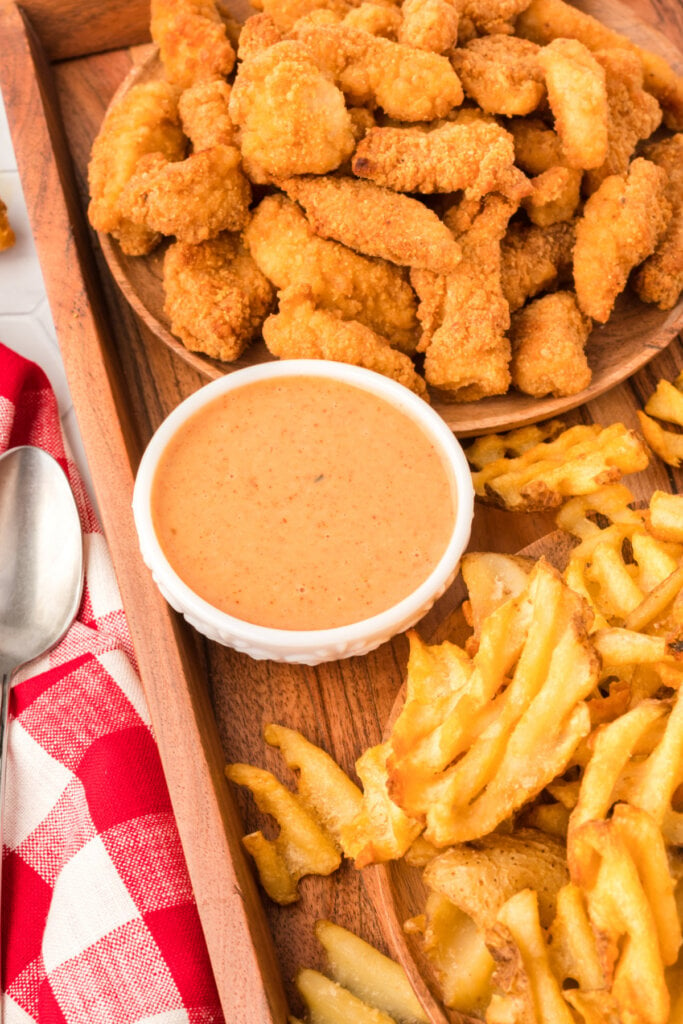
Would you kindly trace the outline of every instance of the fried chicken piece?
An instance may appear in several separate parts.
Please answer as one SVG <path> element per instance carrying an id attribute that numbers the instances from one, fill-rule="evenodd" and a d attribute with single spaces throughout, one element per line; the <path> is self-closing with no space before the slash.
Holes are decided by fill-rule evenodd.
<path id="1" fill-rule="evenodd" d="M 539 118 L 515 118 L 506 122 L 506 128 L 514 139 L 515 159 L 519 167 L 527 174 L 536 176 L 556 166 L 564 166 L 564 157 L 561 140 L 556 131 Z"/>
<path id="2" fill-rule="evenodd" d="M 652 256 L 647 258 L 634 277 L 634 288 L 643 301 L 657 304 L 661 310 L 668 310 L 675 306 L 683 288 L 683 133 L 678 133 L 672 137 L 646 146 L 644 153 L 647 158 L 665 170 L 668 176 L 666 194 L 672 206 L 672 217 L 668 228 Z"/>
<path id="3" fill-rule="evenodd" d="M 198 82 L 225 77 L 233 70 L 235 62 L 235 52 L 226 32 L 226 28 L 213 0 L 151 0 L 151 11 L 150 30 L 153 41 L 158 45 L 167 80 L 185 89 Z"/>
<path id="4" fill-rule="evenodd" d="M 241 150 L 245 171 L 253 182 L 267 183 L 277 177 L 308 173 L 323 174 L 338 167 L 353 151 L 356 142 L 342 93 L 316 65 L 306 47 L 296 41 L 283 41 L 273 45 L 240 64 L 230 97 L 230 115 L 234 124 L 241 128 Z"/>
<path id="5" fill-rule="evenodd" d="M 522 204 L 532 222 L 537 225 L 543 227 L 562 221 L 570 220 L 574 215 L 579 204 L 583 171 L 562 166 L 554 166 L 531 179 L 532 194 L 522 199 Z"/>
<path id="6" fill-rule="evenodd" d="M 599 188 L 586 202 L 582 217 L 577 221 L 573 268 L 577 298 L 582 311 L 602 324 L 610 317 L 617 296 L 625 288 L 630 271 L 653 253 L 671 218 L 671 205 L 666 195 L 668 176 L 664 169 L 643 158 L 636 158 L 631 164 L 627 176 L 613 175 L 605 179 Z"/>
<path id="7" fill-rule="evenodd" d="M 325 238 L 331 238 L 367 256 L 376 256 L 402 266 L 423 267 L 437 273 L 448 273 L 461 259 L 460 248 L 451 233 L 434 212 L 414 198 L 398 194 L 369 182 L 351 178 L 303 177 L 281 181 L 280 185 L 289 196 L 301 204 L 315 233 Z"/>
<path id="8" fill-rule="evenodd" d="M 594 17 L 561 0 L 532 0 L 517 20 L 516 29 L 517 34 L 543 45 L 556 38 L 568 38 L 580 40 L 590 51 L 618 48 L 628 49 L 637 55 L 643 68 L 645 89 L 657 98 L 664 112 L 664 123 L 674 131 L 683 129 L 683 77 L 677 74 L 664 58 L 641 48 L 625 36 L 609 28 Z"/>
<path id="9" fill-rule="evenodd" d="M 500 244 L 515 206 L 500 195 L 493 194 L 483 199 L 481 211 L 473 220 L 470 228 L 459 237 L 463 255 L 461 263 L 448 275 L 441 276 L 420 270 L 411 270 L 411 281 L 420 299 L 418 314 L 424 331 L 418 349 L 425 352 L 424 370 L 427 383 L 448 392 L 450 398 L 460 402 L 473 401 L 491 395 L 504 394 L 510 386 L 509 366 L 511 351 L 506 333 L 510 321 L 508 304 L 503 295 L 500 277 L 501 258 Z"/>
<path id="10" fill-rule="evenodd" d="M 256 209 L 244 234 L 244 239 L 259 268 L 280 291 L 294 287 L 308 286 L 316 307 L 337 312 L 346 320 L 356 320 L 385 337 L 392 346 L 408 353 L 414 352 L 418 339 L 417 301 L 404 269 L 383 260 L 363 256 L 337 242 L 319 237 L 313 231 L 299 206 L 283 195 L 266 196 Z"/>
<path id="11" fill-rule="evenodd" d="M 419 49 L 441 54 L 447 53 L 457 45 L 459 20 L 458 8 L 455 3 L 445 0 L 403 0 L 401 11 L 403 16 L 397 37 L 399 42 Z"/>
<path id="12" fill-rule="evenodd" d="M 602 165 L 586 173 L 584 183 L 589 193 L 594 192 L 609 174 L 624 174 L 640 140 L 648 138 L 659 127 L 662 117 L 661 107 L 655 98 L 643 89 L 643 77 L 642 66 L 636 54 L 624 49 L 595 51 L 594 57 L 605 70 L 608 108 L 607 130 L 608 142 L 606 158 Z"/>
<path id="13" fill-rule="evenodd" d="M 345 15 L 358 4 L 352 0 L 255 0 L 252 6 L 269 15 L 276 26 L 284 32 L 290 32 L 297 22 L 307 18 L 319 11 L 325 12 L 329 11 L 337 21 L 343 19 Z"/>
<path id="14" fill-rule="evenodd" d="M 572 255 L 575 239 L 574 222 L 559 222 L 545 229 L 519 221 L 510 225 L 501 246 L 501 283 L 503 292 L 512 312 L 522 307 L 527 300 L 545 291 L 552 291 L 571 280 L 572 264 Z"/>
<path id="15" fill-rule="evenodd" d="M 207 82 L 202 82 L 184 91 L 179 98 L 178 108 L 183 130 L 190 140 L 195 153 L 216 146 L 237 146 L 236 132 L 229 113 L 230 85 L 226 82 L 218 79 Z"/>
<path id="16" fill-rule="evenodd" d="M 364 31 L 373 35 L 396 41 L 403 20 L 401 9 L 389 3 L 384 4 L 369 2 L 363 2 L 357 7 L 352 8 L 343 19 L 343 25 Z"/>
<path id="17" fill-rule="evenodd" d="M 599 167 L 606 159 L 608 142 L 607 127 L 608 106 L 604 69 L 581 42 L 570 39 L 556 39 L 539 50 L 537 58 L 545 76 L 549 104 L 555 120 L 555 127 L 561 140 L 565 163 L 571 167 L 582 169 Z"/>
<path id="18" fill-rule="evenodd" d="M 157 154 L 151 154 L 138 162 L 136 171 L 122 191 L 120 199 L 121 210 L 128 219 L 135 224 L 185 242 L 195 244 L 217 236 L 221 231 L 238 231 L 246 224 L 251 196 L 251 187 L 241 168 L 240 150 L 232 146 L 215 146 L 191 155 L 184 160 L 170 163 Z"/>
<path id="19" fill-rule="evenodd" d="M 263 337 L 270 352 L 280 358 L 328 359 L 360 366 L 378 372 L 399 382 L 425 399 L 427 395 L 426 383 L 417 373 L 409 356 L 391 347 L 388 340 L 358 321 L 342 319 L 341 315 L 333 310 L 316 308 L 311 291 L 305 287 L 294 287 L 279 294 L 279 311 L 267 318 L 262 329 Z"/>
<path id="20" fill-rule="evenodd" d="M 514 146 L 512 137 L 499 125 L 481 120 L 474 120 L 469 124 L 448 123 L 428 132 L 397 128 L 373 128 L 358 145 L 352 161 L 352 169 L 357 176 L 370 179 L 379 185 L 403 192 L 450 192 L 464 190 L 466 198 L 478 198 L 491 191 L 520 196 L 531 193 L 531 189 L 525 177 L 514 165 Z"/>
<path id="21" fill-rule="evenodd" d="M 0 198 L 0 252 L 10 248 L 16 243 L 16 237 L 9 221 L 6 204 Z"/>
<path id="22" fill-rule="evenodd" d="M 331 76 L 353 106 L 381 107 L 389 117 L 408 122 L 427 121 L 444 116 L 463 99 L 462 87 L 449 60 L 444 56 L 388 40 L 345 25 L 317 25 L 304 22 L 296 26 L 291 34 L 309 48 L 318 67 Z"/>
<path id="23" fill-rule="evenodd" d="M 538 397 L 549 395 L 560 397 L 574 395 L 588 387 L 592 377 L 584 349 L 592 327 L 592 321 L 579 310 L 574 293 L 567 291 L 559 291 L 534 300 L 512 315 L 509 335 L 512 347 L 511 375 L 513 385 L 523 393 Z"/>
<path id="24" fill-rule="evenodd" d="M 530 0 L 464 0 L 461 12 L 461 19 L 471 22 L 473 29 L 472 35 L 514 34 L 516 17 L 528 7 Z"/>
<path id="25" fill-rule="evenodd" d="M 145 255 L 160 241 L 160 235 L 156 231 L 133 224 L 124 215 L 120 206 L 121 192 L 134 173 L 139 160 L 150 153 L 169 161 L 180 160 L 184 156 L 187 142 L 180 125 L 178 110 L 178 90 L 165 81 L 153 81 L 134 86 L 108 111 L 93 143 L 88 170 L 90 198 L 88 216 L 93 229 L 112 234 L 119 242 L 124 253 L 131 255 Z"/>
<path id="26" fill-rule="evenodd" d="M 285 35 L 284 31 L 269 13 L 261 12 L 246 18 L 240 33 L 237 54 L 239 61 L 245 61 L 278 42 L 282 41 Z"/>
<path id="27" fill-rule="evenodd" d="M 275 290 L 259 269 L 238 236 L 225 233 L 214 239 L 195 245 L 179 242 L 173 243 L 164 255 L 163 282 L 166 296 L 164 309 L 171 322 L 171 331 L 180 338 L 187 348 L 224 361 L 233 361 L 238 358 L 258 331 L 273 304 Z"/>
<path id="28" fill-rule="evenodd" d="M 509 116 L 526 115 L 537 109 L 546 93 L 543 75 L 537 56 L 540 48 L 530 41 L 503 34 L 474 38 L 464 46 L 451 54 L 451 60 L 457 72 L 466 95 L 472 98 L 485 112 Z"/>

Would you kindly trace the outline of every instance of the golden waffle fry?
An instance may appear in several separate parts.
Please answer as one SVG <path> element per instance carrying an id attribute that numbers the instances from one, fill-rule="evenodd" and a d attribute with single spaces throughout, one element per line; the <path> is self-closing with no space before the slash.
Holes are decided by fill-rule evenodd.
<path id="1" fill-rule="evenodd" d="M 676 495 L 656 490 L 651 497 L 647 522 L 648 528 L 653 535 L 660 540 L 683 544 L 683 495 Z"/>
<path id="2" fill-rule="evenodd" d="M 469 463 L 474 469 L 478 470 L 491 463 L 504 458 L 511 459 L 522 455 L 539 444 L 552 440 L 559 436 L 565 428 L 565 424 L 559 420 L 553 420 L 542 424 L 536 424 L 515 429 L 505 434 L 492 434 L 479 437 L 468 447 L 466 452 Z"/>
<path id="3" fill-rule="evenodd" d="M 679 467 L 683 458 L 683 435 L 677 434 L 672 431 L 665 429 L 651 417 L 638 410 L 637 414 L 643 435 L 650 448 L 666 463 L 675 468 Z"/>

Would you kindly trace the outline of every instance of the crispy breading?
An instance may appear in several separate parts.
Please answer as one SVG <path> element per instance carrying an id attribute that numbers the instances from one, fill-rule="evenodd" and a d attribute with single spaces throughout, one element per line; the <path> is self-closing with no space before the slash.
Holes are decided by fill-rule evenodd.
<path id="1" fill-rule="evenodd" d="M 578 9 L 564 0 L 532 0 L 516 22 L 516 33 L 543 45 L 556 38 L 571 38 L 579 40 L 592 51 L 616 47 L 632 51 L 637 55 L 643 68 L 645 89 L 656 97 L 664 112 L 664 123 L 674 131 L 683 130 L 683 79 L 662 56 L 650 52 L 635 44 L 626 36 L 604 25 L 596 18 Z"/>
<path id="2" fill-rule="evenodd" d="M 605 179 L 599 188 L 586 202 L 582 217 L 577 221 L 573 268 L 577 298 L 582 311 L 601 323 L 607 322 L 617 297 L 624 288 L 631 270 L 653 253 L 671 218 L 671 205 L 666 196 L 667 175 L 664 169 L 643 158 L 636 158 L 631 164 L 627 176 L 613 175 Z"/>
<path id="3" fill-rule="evenodd" d="M 224 233 L 215 239 L 195 245 L 177 242 L 170 245 L 164 257 L 163 280 L 166 298 L 164 310 L 171 320 L 171 329 L 190 350 L 201 352 L 219 360 L 232 361 L 238 358 L 258 331 L 272 306 L 274 295 L 274 288 L 261 272 L 237 235 Z"/>
<path id="4" fill-rule="evenodd" d="M 158 45 L 167 80 L 185 89 L 198 82 L 225 77 L 233 70 L 235 62 L 235 52 L 226 32 L 226 28 L 213 0 L 151 0 L 151 11 L 150 30 L 153 41 Z"/>
<path id="5" fill-rule="evenodd" d="M 683 288 L 683 132 L 654 143 L 644 149 L 645 156 L 666 171 L 668 178 L 666 193 L 672 207 L 672 217 L 668 228 L 653 254 L 643 264 L 634 276 L 634 288 L 643 301 L 657 304 L 661 310 L 671 309 L 677 302 Z"/>
<path id="6" fill-rule="evenodd" d="M 436 273 L 447 273 L 457 265 L 461 257 L 460 248 L 451 233 L 434 212 L 418 200 L 380 187 L 371 182 L 322 176 L 290 178 L 279 183 L 288 195 L 302 205 L 315 232 L 325 238 L 332 238 L 365 255 L 379 257 L 400 265 L 426 268 Z"/>
<path id="7" fill-rule="evenodd" d="M 399 42 L 424 50 L 442 54 L 447 53 L 457 44 L 459 17 L 457 4 L 448 0 L 403 0 L 401 6 L 402 20 L 397 37 Z"/>
<path id="8" fill-rule="evenodd" d="M 388 40 L 345 25 L 319 25 L 303 22 L 293 28 L 292 36 L 308 46 L 319 68 L 332 76 L 347 98 L 349 105 L 381 107 L 388 116 L 403 121 L 427 121 L 444 116 L 463 101 L 463 91 L 456 73 L 448 59 L 444 56 Z"/>
<path id="9" fill-rule="evenodd" d="M 230 87 L 228 83 L 219 79 L 206 82 L 202 82 L 184 91 L 179 98 L 178 109 L 183 130 L 192 143 L 194 153 L 220 145 L 237 145 L 236 132 L 230 117 L 229 110 Z"/>
<path id="10" fill-rule="evenodd" d="M 527 300 L 542 292 L 554 290 L 571 279 L 572 265 L 572 254 L 575 238 L 575 222 L 559 222 L 546 228 L 530 225 L 520 221 L 511 224 L 501 245 L 501 279 L 502 289 L 511 311 L 521 308 Z"/>
<path id="11" fill-rule="evenodd" d="M 555 120 L 555 127 L 560 138 L 566 164 L 571 167 L 585 169 L 599 167 L 606 159 L 608 142 L 607 127 L 608 106 L 604 69 L 581 42 L 571 39 L 556 39 L 538 51 L 537 59 L 544 72 L 549 104 Z"/>
<path id="12" fill-rule="evenodd" d="M 526 117 L 528 118 L 513 118 L 506 122 L 506 127 L 513 137 L 516 163 L 528 175 L 538 175 L 556 166 L 564 165 L 565 161 L 560 138 L 556 131 L 539 118 Z"/>
<path id="13" fill-rule="evenodd" d="M 150 154 L 139 161 L 135 172 L 122 191 L 119 204 L 123 213 L 134 224 L 189 243 L 197 243 L 216 236 L 223 231 L 238 231 L 246 225 L 251 197 L 251 187 L 241 168 L 240 150 L 233 146 L 215 146 L 190 155 L 184 160 L 170 163 L 158 155 Z"/>
<path id="14" fill-rule="evenodd" d="M 607 131 L 608 143 L 606 158 L 602 165 L 586 172 L 584 183 L 588 192 L 593 192 L 608 175 L 625 173 L 639 141 L 648 138 L 659 127 L 662 117 L 661 107 L 655 98 L 643 89 L 643 77 L 642 66 L 636 54 L 627 50 L 615 49 L 594 52 L 594 57 L 605 70 L 608 107 Z"/>
<path id="15" fill-rule="evenodd" d="M 464 191 L 466 199 L 476 198 L 493 191 L 519 197 L 532 191 L 527 179 L 514 165 L 514 147 L 512 137 L 498 125 L 481 120 L 475 120 L 468 124 L 447 123 L 428 132 L 397 128 L 372 128 L 357 147 L 352 162 L 352 169 L 356 175 L 397 191 L 430 193 Z"/>
<path id="16" fill-rule="evenodd" d="M 537 108 L 545 96 L 546 91 L 541 68 L 537 60 L 539 47 L 530 41 L 503 34 L 477 37 L 452 53 L 451 60 L 458 74 L 466 94 L 476 101 L 485 112 L 509 116 L 529 114 Z"/>
<path id="17" fill-rule="evenodd" d="M 567 291 L 557 291 L 534 300 L 512 315 L 509 335 L 512 347 L 511 375 L 513 385 L 521 391 L 536 397 L 552 396 L 562 397 L 576 394 L 588 386 L 592 376 L 584 350 L 586 342 L 592 328 L 592 321 L 579 310 L 574 293 Z"/>
<path id="18" fill-rule="evenodd" d="M 417 373 L 409 356 L 391 347 L 388 340 L 358 321 L 342 319 L 340 315 L 331 310 L 316 308 L 310 289 L 293 287 L 279 294 L 279 311 L 267 318 L 262 329 L 263 336 L 270 353 L 281 358 L 319 358 L 335 360 L 371 369 L 400 382 L 423 398 L 428 398 L 425 382 Z"/>
<path id="19" fill-rule="evenodd" d="M 461 4 L 461 20 L 472 23 L 473 29 L 470 38 L 475 35 L 502 34 L 513 34 L 516 18 L 528 7 L 530 0 L 464 0 Z M 460 36 L 462 42 L 462 32 Z"/>
<path id="20" fill-rule="evenodd" d="M 390 3 L 383 4 L 367 1 L 352 9 L 343 17 L 343 25 L 362 30 L 376 36 L 380 36 L 390 40 L 396 41 L 402 22 L 402 9 Z"/>
<path id="21" fill-rule="evenodd" d="M 267 14 L 279 28 L 285 32 L 289 32 L 297 22 L 310 16 L 319 11 L 325 12 L 329 11 L 337 20 L 341 20 L 356 4 L 353 0 L 255 0 L 252 6 Z"/>
<path id="22" fill-rule="evenodd" d="M 342 93 L 317 66 L 307 48 L 298 42 L 285 40 L 274 44 L 240 64 L 230 97 L 230 117 L 240 129 L 241 150 L 245 172 L 254 182 L 267 183 L 275 177 L 306 173 L 323 174 L 338 167 L 353 151 L 356 142 Z"/>
<path id="23" fill-rule="evenodd" d="M 407 279 L 406 270 L 383 260 L 363 256 L 337 242 L 319 237 L 313 231 L 299 206 L 283 195 L 266 196 L 256 209 L 244 234 L 245 241 L 259 268 L 279 290 L 308 285 L 313 301 L 318 308 L 336 311 L 345 319 L 358 321 L 386 338 L 392 346 L 408 353 L 415 351 L 418 337 L 417 299 Z"/>
<path id="24" fill-rule="evenodd" d="M 493 194 L 483 199 L 481 212 L 473 220 L 470 228 L 459 237 L 463 255 L 461 263 L 445 277 L 416 270 L 411 271 L 411 281 L 420 299 L 418 315 L 424 329 L 418 350 L 425 352 L 424 370 L 427 383 L 448 392 L 454 401 L 472 401 L 488 395 L 504 394 L 510 386 L 510 345 L 505 333 L 509 326 L 509 308 L 502 291 L 500 276 L 500 244 L 515 206 L 499 195 Z"/>
<path id="25" fill-rule="evenodd" d="M 9 221 L 6 204 L 0 198 L 0 252 L 9 249 L 15 244 L 16 240 L 15 234 Z"/>
<path id="26" fill-rule="evenodd" d="M 247 17 L 242 27 L 240 34 L 237 52 L 238 61 L 245 61 L 278 42 L 282 41 L 284 37 L 284 30 L 278 26 L 272 15 L 264 11 Z"/>
<path id="27" fill-rule="evenodd" d="M 538 226 L 545 227 L 558 222 L 570 220 L 579 206 L 583 171 L 563 166 L 554 166 L 531 179 L 532 195 L 522 198 L 522 204 L 532 222 Z"/>
<path id="28" fill-rule="evenodd" d="M 120 207 L 120 198 L 123 188 L 134 173 L 139 160 L 147 154 L 159 154 L 168 161 L 180 160 L 184 156 L 187 142 L 180 125 L 178 110 L 178 90 L 165 81 L 154 81 L 134 86 L 108 111 L 93 143 L 88 170 L 90 197 L 88 216 L 94 230 L 110 233 L 118 239 L 124 252 L 130 255 L 147 254 L 161 238 L 157 232 L 131 224 L 124 216 Z"/>

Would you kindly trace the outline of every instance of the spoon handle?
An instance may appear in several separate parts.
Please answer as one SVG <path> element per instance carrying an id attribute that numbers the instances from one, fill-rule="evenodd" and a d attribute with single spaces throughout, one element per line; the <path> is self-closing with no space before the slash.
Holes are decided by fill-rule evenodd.
<path id="1" fill-rule="evenodd" d="M 8 711 L 12 672 L 2 672 L 2 677 L 0 701 L 0 908 L 2 901 L 2 889 L 3 829 L 7 765 L 8 727 Z M 5 967 L 1 952 L 3 947 L 0 943 L 0 1024 L 4 1022 L 4 995 Z M 0 939 L 3 925 L 2 916 L 0 911 Z"/>

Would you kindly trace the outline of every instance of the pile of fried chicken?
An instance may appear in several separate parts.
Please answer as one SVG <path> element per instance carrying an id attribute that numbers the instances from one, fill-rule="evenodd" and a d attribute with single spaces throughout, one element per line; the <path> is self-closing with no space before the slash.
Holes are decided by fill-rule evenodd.
<path id="1" fill-rule="evenodd" d="M 643 301 L 667 311 L 678 302 L 683 282 L 683 81 L 666 62 L 561 0 L 260 0 L 259 11 L 238 26 L 215 0 L 151 0 L 151 35 L 159 50 L 163 77 L 132 86 L 109 111 L 93 146 L 89 172 L 91 225 L 113 236 L 127 255 L 144 256 L 164 240 L 165 310 L 174 332 L 187 347 L 224 361 L 236 360 L 257 336 L 275 357 L 327 358 L 357 364 L 390 376 L 427 399 L 428 386 L 450 401 L 467 402 L 515 389 L 535 397 L 576 395 L 592 380 L 585 349 L 592 327 L 608 321 L 618 295 L 629 285 Z"/>

